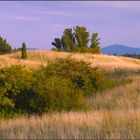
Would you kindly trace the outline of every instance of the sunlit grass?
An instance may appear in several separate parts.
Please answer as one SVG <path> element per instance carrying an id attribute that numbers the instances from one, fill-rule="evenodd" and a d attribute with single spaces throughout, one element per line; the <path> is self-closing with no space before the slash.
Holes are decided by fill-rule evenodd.
<path id="1" fill-rule="evenodd" d="M 47 114 L 41 117 L 31 116 L 33 117 L 28 118 L 24 117 L 15 119 L 14 120 L 2 121 L 0 123 L 1 124 L 0 129 L 0 138 L 21 139 L 44 139 L 42 138 L 49 139 L 86 139 L 109 138 L 113 139 L 128 138 L 140 138 L 140 110 L 119 110 L 115 111 L 99 111 L 83 112 L 79 112 L 61 113 Z"/>
<path id="2" fill-rule="evenodd" d="M 133 80 L 131 82 L 124 85 L 119 85 L 119 86 L 96 94 L 96 96 L 87 99 L 91 107 L 89 111 L 83 112 L 63 112 L 59 113 L 55 112 L 50 114 L 45 114 L 42 116 L 33 116 L 27 117 L 23 116 L 7 120 L 0 120 L 0 139 L 63 139 L 104 139 L 140 139 L 140 78 L 140 74 L 135 72 L 140 69 L 140 60 L 124 57 L 112 56 L 100 54 L 96 55 L 90 54 L 81 54 L 75 53 L 72 54 L 61 52 L 34 51 L 28 53 L 28 60 L 20 60 L 20 53 L 15 53 L 13 54 L 0 56 L 0 66 L 3 67 L 12 65 L 17 64 L 24 64 L 28 67 L 35 68 L 42 64 L 47 65 L 48 61 L 51 61 L 60 58 L 71 57 L 77 60 L 83 60 L 87 62 L 90 62 L 93 67 L 98 66 L 105 70 L 109 71 L 115 69 L 117 75 L 112 74 L 111 76 L 115 78 L 116 76 L 123 75 Z"/>
<path id="3" fill-rule="evenodd" d="M 140 83 L 139 85 L 140 79 L 140 75 L 135 75 L 137 76 L 131 76 L 131 77 L 133 80 L 134 81 L 130 84 L 123 85 L 110 90 L 103 91 L 102 93 L 97 93 L 99 94 L 95 97 L 91 98 L 88 99 L 89 104 L 92 105 L 93 108 L 97 110 L 114 110 L 125 109 L 123 110 L 132 109 L 139 109 L 140 107 Z"/>
<path id="4" fill-rule="evenodd" d="M 115 68 L 136 70 L 140 69 L 140 60 L 126 57 L 117 56 L 113 56 L 101 54 L 92 54 L 84 53 L 86 54 L 74 53 L 58 52 L 50 51 L 32 51 L 28 52 L 28 59 L 26 60 L 22 60 L 20 57 L 20 52 L 17 52 L 15 53 L 2 56 L 0 56 L 1 65 L 0 66 L 12 65 L 16 63 L 24 64 L 28 66 L 29 67 L 36 67 L 42 64 L 47 66 L 47 62 L 50 61 L 54 60 L 58 58 L 63 58 L 70 57 L 74 59 L 79 60 L 85 61 L 91 63 L 91 66 L 96 67 L 100 67 L 104 69 L 105 70 L 114 70 Z"/>
<path id="5" fill-rule="evenodd" d="M 21 117 L 15 118 L 8 120 L 0 120 L 0 138 L 21 139 L 79 139 L 93 139 L 97 138 L 104 139 L 102 138 L 121 139 L 119 138 L 128 139 L 133 139 L 140 138 L 140 84 L 139 86 L 140 76 L 138 75 L 129 76 L 133 79 L 133 82 L 124 86 L 122 86 L 97 94 L 97 96 L 89 99 L 89 104 L 93 106 L 89 111 L 83 112 L 72 112 L 66 113 L 68 112 L 57 113 L 57 112 L 49 114 L 45 114 L 42 116 Z"/>

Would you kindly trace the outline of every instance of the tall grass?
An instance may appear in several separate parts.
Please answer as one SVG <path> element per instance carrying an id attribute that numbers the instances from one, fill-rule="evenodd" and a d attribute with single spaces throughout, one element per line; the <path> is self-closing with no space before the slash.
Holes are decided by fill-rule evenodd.
<path id="1" fill-rule="evenodd" d="M 107 71 L 116 69 L 117 77 L 122 74 L 121 70 L 129 71 L 133 71 L 125 75 L 134 80 L 130 83 L 108 90 L 104 91 L 89 99 L 87 99 L 89 104 L 92 106 L 91 110 L 86 112 L 65 112 L 59 113 L 45 114 L 42 116 L 33 116 L 27 117 L 23 116 L 7 120 L 0 120 L 0 139 L 99 139 L 140 139 L 140 79 L 140 75 L 135 73 L 140 67 L 140 60 L 130 58 L 113 56 L 104 55 L 82 54 L 74 53 L 76 54 L 70 54 L 62 52 L 58 53 L 58 52 L 35 51 L 29 53 L 29 59 L 24 61 L 20 60 L 20 54 L 16 53 L 8 55 L 0 56 L 0 66 L 9 66 L 19 62 L 20 64 L 24 64 L 28 67 L 36 67 L 41 64 L 45 64 L 49 61 L 56 60 L 54 59 L 70 56 L 78 60 L 83 60 L 87 62 L 91 62 L 91 66 L 98 66 L 102 68 Z"/>
<path id="2" fill-rule="evenodd" d="M 139 85 L 140 79 L 140 75 L 134 75 L 130 77 L 133 79 L 133 82 L 130 84 L 120 86 L 113 89 L 104 91 L 105 92 L 99 93 L 96 97 L 92 98 L 89 98 L 88 101 L 91 106 L 96 110 L 114 110 L 125 109 L 123 110 L 132 109 L 139 109 L 140 107 L 140 83 Z"/>
<path id="3" fill-rule="evenodd" d="M 106 139 L 136 139 L 140 138 L 140 87 L 139 83 L 140 79 L 140 76 L 136 75 L 130 77 L 134 80 L 131 84 L 124 85 L 101 93 L 96 97 L 89 99 L 89 104 L 93 107 L 90 111 L 84 112 L 72 112 L 66 113 L 68 112 L 59 113 L 45 114 L 42 116 L 20 117 L 14 119 L 6 120 L 0 120 L 0 138 L 7 139 L 65 139 L 97 139 L 97 138 L 101 139 L 105 138 Z"/>
<path id="4" fill-rule="evenodd" d="M 29 118 L 24 117 L 13 120 L 3 121 L 0 122 L 1 126 L 0 127 L 0 138 L 7 139 L 92 139 L 99 138 L 101 139 L 106 138 L 117 139 L 124 138 L 122 139 L 131 138 L 140 138 L 140 110 L 129 110 L 125 111 L 123 110 L 120 110 L 116 111 L 102 111 L 82 112 L 78 113 L 74 112 L 66 113 L 58 113 L 45 115 L 41 117 L 33 116 Z"/>

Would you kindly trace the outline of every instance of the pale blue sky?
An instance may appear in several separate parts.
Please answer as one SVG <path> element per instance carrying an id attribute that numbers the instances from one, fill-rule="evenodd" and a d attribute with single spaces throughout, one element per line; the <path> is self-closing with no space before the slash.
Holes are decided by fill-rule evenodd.
<path id="1" fill-rule="evenodd" d="M 55 37 L 60 37 L 62 34 L 65 28 L 73 27 L 77 25 L 82 26 L 86 26 L 90 33 L 98 32 L 101 39 L 101 46 L 104 47 L 113 44 L 120 44 L 127 45 L 133 47 L 140 47 L 140 1 L 98 1 L 100 2 L 94 1 L 41 1 L 43 2 L 37 1 L 14 1 L 8 2 L 0 1 L 0 35 L 5 38 L 6 38 L 9 43 L 14 47 L 20 47 L 24 40 L 29 48 L 50 49 L 51 47 L 51 43 Z"/>

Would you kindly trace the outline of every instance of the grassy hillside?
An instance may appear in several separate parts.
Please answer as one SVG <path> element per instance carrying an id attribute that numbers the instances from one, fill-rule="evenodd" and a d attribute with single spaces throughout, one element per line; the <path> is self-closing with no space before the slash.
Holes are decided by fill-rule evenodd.
<path id="1" fill-rule="evenodd" d="M 5 55 L 0 56 L 0 65 L 1 67 L 8 66 L 16 64 L 24 64 L 28 66 L 29 67 L 34 68 L 41 64 L 46 65 L 48 61 L 57 59 L 58 58 L 64 58 L 69 57 L 73 58 L 77 60 L 82 60 L 91 63 L 92 66 L 95 67 L 97 66 L 107 70 L 112 70 L 116 68 L 132 70 L 136 70 L 140 69 L 140 60 L 126 57 L 113 56 L 101 54 L 92 54 L 84 53 L 86 54 L 74 53 L 56 52 L 50 51 L 52 52 L 44 51 L 32 51 L 27 53 L 29 58 L 26 60 L 24 60 L 20 59 L 21 55 L 20 52 L 15 53 L 11 54 Z"/>
<path id="2" fill-rule="evenodd" d="M 29 59 L 25 60 L 24 61 L 20 59 L 20 53 L 15 53 L 13 54 L 0 56 L 0 66 L 3 67 L 12 65 L 17 64 L 24 64 L 30 68 L 37 68 L 40 64 L 47 65 L 47 62 L 54 60 L 58 58 L 64 58 L 70 56 L 78 60 L 83 60 L 87 62 L 90 62 L 93 67 L 98 66 L 104 70 L 110 73 L 114 79 L 119 81 L 119 77 L 123 76 L 132 79 L 132 82 L 124 85 L 119 85 L 119 86 L 105 91 L 99 92 L 96 96 L 92 97 L 86 99 L 91 107 L 90 111 L 82 112 L 65 112 L 59 113 L 57 112 L 46 114 L 42 116 L 20 117 L 7 120 L 0 120 L 0 138 L 4 138 L 33 139 L 39 138 L 40 139 L 46 138 L 53 139 L 83 139 L 106 138 L 117 139 L 124 138 L 122 139 L 131 138 L 140 138 L 140 75 L 140 60 L 124 57 L 112 56 L 100 54 L 96 55 L 90 54 L 72 54 L 61 52 L 34 51 L 33 51 L 29 53 Z M 127 70 L 130 73 L 126 73 Z"/>

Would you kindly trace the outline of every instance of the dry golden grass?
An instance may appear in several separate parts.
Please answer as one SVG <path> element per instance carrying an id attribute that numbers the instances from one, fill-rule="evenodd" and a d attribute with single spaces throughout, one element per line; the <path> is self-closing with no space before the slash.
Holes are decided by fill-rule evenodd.
<path id="1" fill-rule="evenodd" d="M 135 80 L 130 84 L 123 86 L 101 93 L 95 98 L 90 98 L 89 103 L 94 107 L 90 111 L 84 112 L 55 113 L 49 114 L 44 114 L 43 116 L 19 117 L 14 119 L 6 120 L 0 120 L 0 138 L 7 139 L 65 139 L 98 139 L 96 138 L 103 139 L 103 138 L 110 139 L 136 139 L 140 138 L 140 87 L 139 83 L 140 79 L 140 76 L 131 76 Z"/>
<path id="2" fill-rule="evenodd" d="M 115 111 L 100 111 L 82 112 L 78 113 L 78 112 L 63 113 L 47 114 L 41 117 L 33 116 L 29 118 L 23 117 L 13 120 L 1 121 L 0 124 L 1 124 L 0 129 L 0 138 L 7 139 L 94 139 L 101 138 L 99 139 L 106 138 L 116 139 L 125 138 L 140 138 L 140 110 L 119 110 Z"/>
<path id="3" fill-rule="evenodd" d="M 133 79 L 133 82 L 130 84 L 125 85 L 117 87 L 113 89 L 108 90 L 98 94 L 96 97 L 92 98 L 92 97 L 88 99 L 89 104 L 92 105 L 93 108 L 97 110 L 118 110 L 123 109 L 125 110 L 130 109 L 134 110 L 136 109 L 140 109 L 140 79 L 140 75 L 135 75 L 130 77 Z"/>
<path id="4" fill-rule="evenodd" d="M 140 75 L 130 75 L 134 82 L 128 84 L 124 86 L 117 87 L 103 92 L 97 95 L 96 97 L 88 99 L 89 104 L 92 106 L 92 110 L 85 112 L 77 112 L 44 114 L 43 116 L 19 117 L 14 119 L 6 120 L 0 120 L 0 139 L 62 139 L 104 139 L 102 138 L 111 139 L 140 139 L 140 81 Z M 29 53 L 29 58 L 26 60 L 20 60 L 20 53 L 15 53 L 13 54 L 0 56 L 0 66 L 3 67 L 12 65 L 17 64 L 24 64 L 28 67 L 35 68 L 42 64 L 46 65 L 48 61 L 57 59 L 58 58 L 65 58 L 69 56 L 75 59 L 79 60 L 83 60 L 92 64 L 92 66 L 98 66 L 104 69 L 108 70 L 116 68 L 127 70 L 136 70 L 140 69 L 140 60 L 133 59 L 131 58 L 112 56 L 100 54 L 99 55 L 87 54 L 77 54 L 79 53 L 72 54 L 60 52 L 34 51 Z"/>
<path id="5" fill-rule="evenodd" d="M 59 58 L 63 58 L 70 57 L 77 60 L 82 60 L 91 63 L 92 66 L 97 66 L 107 70 L 112 70 L 115 68 L 136 70 L 140 69 L 140 60 L 126 57 L 117 56 L 113 56 L 101 54 L 92 54 L 84 53 L 86 54 L 74 53 L 57 52 L 53 51 L 30 51 L 32 52 L 28 52 L 28 59 L 26 60 L 21 60 L 20 57 L 20 52 L 15 53 L 6 55 L 0 56 L 0 66 L 4 66 L 16 64 L 24 64 L 30 67 L 36 67 L 42 64 L 47 66 L 47 62 Z"/>

